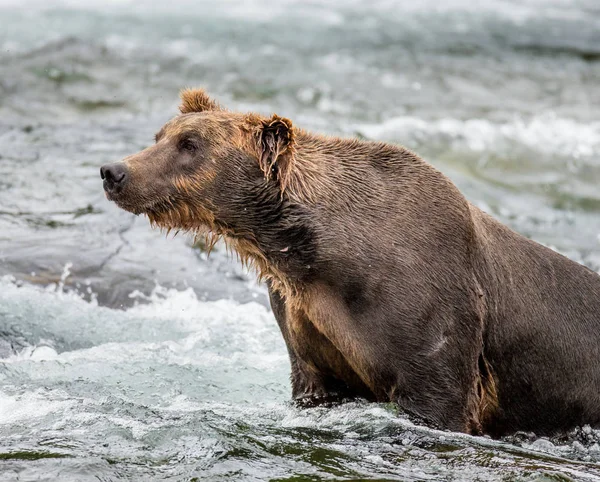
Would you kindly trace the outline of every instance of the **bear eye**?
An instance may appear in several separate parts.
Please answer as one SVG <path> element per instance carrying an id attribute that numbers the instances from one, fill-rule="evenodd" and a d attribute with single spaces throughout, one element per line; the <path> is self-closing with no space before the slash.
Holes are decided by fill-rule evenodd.
<path id="1" fill-rule="evenodd" d="M 179 149 L 183 151 L 186 151 L 191 153 L 195 152 L 196 148 L 195 144 L 192 140 L 188 139 L 182 139 L 179 144 Z"/>

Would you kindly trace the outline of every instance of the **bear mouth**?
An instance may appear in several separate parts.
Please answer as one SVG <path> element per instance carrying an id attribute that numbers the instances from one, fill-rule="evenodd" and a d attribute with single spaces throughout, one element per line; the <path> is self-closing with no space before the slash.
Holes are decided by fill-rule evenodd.
<path id="1" fill-rule="evenodd" d="M 176 196 L 170 195 L 148 202 L 143 202 L 143 199 L 131 199 L 127 196 L 107 192 L 106 195 L 109 200 L 114 202 L 119 208 L 137 215 L 147 215 L 151 225 L 162 229 L 201 233 L 213 230 L 218 231 L 214 213 L 201 204 L 186 202 Z"/>
<path id="2" fill-rule="evenodd" d="M 135 202 L 121 192 L 117 193 L 105 191 L 106 197 L 108 200 L 113 202 L 120 208 L 136 215 L 154 213 L 157 215 L 162 214 L 171 209 L 174 205 L 174 200 L 168 197 L 163 198 L 149 202 Z"/>
<path id="3" fill-rule="evenodd" d="M 119 208 L 134 214 L 137 215 L 144 214 L 148 208 L 145 207 L 141 207 L 137 205 L 127 202 L 127 200 L 120 196 L 115 196 L 114 194 L 106 193 L 106 198 L 110 201 L 114 202 Z"/>
<path id="4" fill-rule="evenodd" d="M 173 197 L 168 197 L 146 206 L 141 212 L 147 216 L 152 226 L 170 230 L 176 230 L 186 232 L 205 233 L 212 230 L 217 230 L 214 214 L 203 206 L 186 203 Z"/>

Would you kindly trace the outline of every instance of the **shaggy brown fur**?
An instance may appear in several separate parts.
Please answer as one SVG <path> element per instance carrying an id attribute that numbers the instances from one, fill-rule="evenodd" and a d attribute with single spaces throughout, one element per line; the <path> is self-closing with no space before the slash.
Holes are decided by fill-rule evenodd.
<path id="1" fill-rule="evenodd" d="M 132 213 L 146 213 L 154 226 L 208 235 L 211 247 L 219 236 L 268 283 L 273 310 L 290 354 L 293 396 L 307 404 L 359 396 L 374 401 L 396 401 L 404 411 L 428 423 L 451 430 L 499 435 L 522 429 L 548 435 L 583 423 L 600 424 L 600 277 L 588 269 L 513 232 L 469 203 L 446 177 L 409 150 L 395 145 L 315 135 L 293 126 L 290 120 L 274 115 L 270 117 L 225 111 L 202 90 L 184 90 L 180 114 L 158 131 L 155 145 L 114 165 L 102 168 L 107 196 Z"/>

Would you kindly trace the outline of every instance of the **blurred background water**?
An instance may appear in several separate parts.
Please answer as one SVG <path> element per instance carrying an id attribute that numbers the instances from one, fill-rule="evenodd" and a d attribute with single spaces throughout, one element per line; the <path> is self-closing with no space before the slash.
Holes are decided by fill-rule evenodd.
<path id="1" fill-rule="evenodd" d="M 161 125 L 175 114 L 179 88 L 203 85 L 228 108 L 283 114 L 302 127 L 328 133 L 401 143 L 413 149 L 453 179 L 470 200 L 520 232 L 598 271 L 600 223 L 600 3 L 596 0 L 374 1 L 196 1 L 24 2 L 0 1 L 0 481 L 25 480 L 525 480 L 600 480 L 600 433 L 585 426 L 562 438 L 549 440 L 525 433 L 500 441 L 441 432 L 414 425 L 391 406 L 361 403 L 302 411 L 290 405 L 289 368 L 285 347 L 267 303 L 265 290 L 219 247 L 209 258 L 186 237 L 169 239 L 150 229 L 146 220 L 121 211 L 104 199 L 98 167 L 148 146 Z"/>

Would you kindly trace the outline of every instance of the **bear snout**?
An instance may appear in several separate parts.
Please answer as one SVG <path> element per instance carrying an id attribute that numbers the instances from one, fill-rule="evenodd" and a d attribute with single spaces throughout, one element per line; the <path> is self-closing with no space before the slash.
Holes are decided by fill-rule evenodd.
<path id="1" fill-rule="evenodd" d="M 104 181 L 103 185 L 104 189 L 107 193 L 112 194 L 119 192 L 125 184 L 127 180 L 127 169 L 124 163 L 118 163 L 108 164 L 101 167 L 100 172 L 101 177 Z"/>

